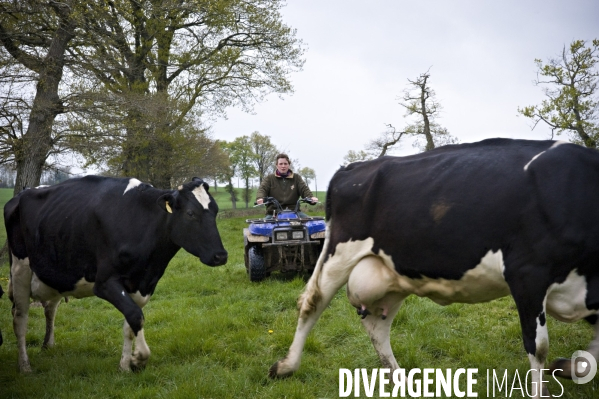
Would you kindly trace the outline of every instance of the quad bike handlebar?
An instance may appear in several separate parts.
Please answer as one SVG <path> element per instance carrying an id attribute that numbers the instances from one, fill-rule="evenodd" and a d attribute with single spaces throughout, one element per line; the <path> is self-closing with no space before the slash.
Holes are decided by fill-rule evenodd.
<path id="1" fill-rule="evenodd" d="M 283 210 L 279 202 L 276 198 L 272 197 L 262 197 L 263 201 L 261 205 L 256 202 L 254 204 L 255 207 L 260 206 L 264 206 L 272 204 L 276 206 L 277 212 L 283 211 Z M 301 203 L 306 203 L 310 205 L 314 205 L 318 203 L 319 202 L 314 202 L 310 197 L 307 197 L 303 198 L 299 198 L 297 202 L 295 207 L 294 212 L 299 212 Z"/>

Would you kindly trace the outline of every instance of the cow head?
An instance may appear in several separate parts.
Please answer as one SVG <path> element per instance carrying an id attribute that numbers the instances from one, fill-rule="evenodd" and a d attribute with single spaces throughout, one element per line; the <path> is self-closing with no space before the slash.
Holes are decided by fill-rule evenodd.
<path id="1" fill-rule="evenodd" d="M 216 216 L 218 212 L 218 206 L 208 191 L 210 186 L 199 178 L 194 178 L 191 182 L 181 185 L 178 189 L 163 195 L 158 200 L 158 204 L 164 212 L 169 212 L 168 228 L 171 240 L 177 245 L 199 258 L 202 263 L 211 266 L 224 265 L 227 261 L 227 252 L 224 248 L 216 224 Z"/>

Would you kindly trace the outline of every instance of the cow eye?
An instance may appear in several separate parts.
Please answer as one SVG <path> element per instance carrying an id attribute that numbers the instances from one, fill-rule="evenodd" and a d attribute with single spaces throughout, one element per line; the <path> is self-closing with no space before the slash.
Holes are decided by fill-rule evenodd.
<path id="1" fill-rule="evenodd" d="M 193 211 L 189 210 L 186 211 L 186 212 L 188 216 L 188 217 L 193 218 L 194 216 L 194 215 Z"/>

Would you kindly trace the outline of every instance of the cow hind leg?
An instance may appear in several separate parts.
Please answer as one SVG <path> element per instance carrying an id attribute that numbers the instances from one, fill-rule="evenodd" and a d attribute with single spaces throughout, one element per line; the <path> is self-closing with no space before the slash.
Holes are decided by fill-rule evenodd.
<path id="1" fill-rule="evenodd" d="M 360 260 L 351 272 L 347 285 L 347 294 L 351 304 L 358 310 L 358 314 L 362 315 L 362 323 L 370 338 L 383 366 L 394 370 L 399 368 L 390 345 L 390 330 L 392 322 L 400 307 L 405 297 L 398 283 L 397 273 L 383 262 L 381 258 L 376 256 L 368 256 Z"/>
<path id="2" fill-rule="evenodd" d="M 42 346 L 43 349 L 51 348 L 55 345 L 54 334 L 54 326 L 56 313 L 59 305 L 62 298 L 59 297 L 54 299 L 43 302 L 44 312 L 46 323 L 46 332 L 44 340 Z"/>
<path id="3" fill-rule="evenodd" d="M 32 271 L 29 266 L 29 258 L 19 259 L 13 255 L 11 267 L 9 287 L 9 296 L 12 302 L 13 327 L 17 341 L 18 355 L 18 364 L 20 372 L 25 373 L 31 372 L 31 368 L 26 348 L 26 338 L 29 308 L 30 303 Z"/>
<path id="4" fill-rule="evenodd" d="M 387 317 L 383 318 L 372 315 L 367 316 L 361 320 L 364 327 L 367 332 L 374 347 L 381 361 L 382 367 L 394 370 L 399 369 L 399 366 L 393 353 L 390 342 L 390 336 L 391 324 L 401 305 L 402 301 L 401 300 L 393 303 L 388 309 Z"/>

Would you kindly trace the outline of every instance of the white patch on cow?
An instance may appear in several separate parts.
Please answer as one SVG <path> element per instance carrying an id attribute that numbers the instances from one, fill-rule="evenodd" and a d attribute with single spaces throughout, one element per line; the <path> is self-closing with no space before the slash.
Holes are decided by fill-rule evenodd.
<path id="1" fill-rule="evenodd" d="M 455 302 L 466 303 L 477 303 L 490 301 L 511 294 L 504 277 L 504 271 L 505 267 L 501 250 L 494 252 L 489 250 L 478 265 L 466 272 L 460 280 L 438 279 L 426 277 L 412 279 L 398 274 L 399 283 L 405 293 L 426 297 L 441 305 L 448 305 Z M 380 256 L 384 259 L 386 255 Z"/>
<path id="2" fill-rule="evenodd" d="M 49 187 L 49 185 L 42 185 L 35 187 L 35 189 L 37 189 Z"/>
<path id="3" fill-rule="evenodd" d="M 124 192 L 123 191 L 123 195 L 127 193 L 126 192 L 142 184 L 143 183 L 139 180 L 135 178 L 131 178 Z"/>
<path id="4" fill-rule="evenodd" d="M 95 283 L 87 281 L 83 278 L 78 281 L 75 285 L 75 288 L 71 291 L 64 292 L 62 293 L 42 282 L 36 274 L 32 272 L 31 283 L 31 297 L 39 301 L 46 301 L 55 299 L 61 297 L 70 297 L 81 298 L 94 296 L 93 289 Z"/>
<path id="5" fill-rule="evenodd" d="M 568 322 L 572 322 L 583 318 L 595 313 L 596 311 L 587 309 L 585 302 L 587 294 L 587 282 L 585 277 L 578 274 L 576 269 L 570 272 L 565 281 L 560 284 L 555 283 L 550 286 L 547 292 L 547 312 L 553 317 L 561 321 Z"/>
<path id="6" fill-rule="evenodd" d="M 94 286 L 94 282 L 87 281 L 85 278 L 81 278 L 76 284 L 74 290 L 63 293 L 62 292 L 62 296 L 71 296 L 75 298 L 79 298 L 90 297 L 95 295 L 93 291 Z"/>
<path id="7" fill-rule="evenodd" d="M 529 361 L 531 366 L 530 371 L 530 387 L 523 388 L 530 390 L 530 394 L 532 398 L 551 397 L 548 395 L 543 396 L 542 391 L 543 388 L 542 379 L 544 364 L 540 363 L 536 357 L 532 354 L 528 354 Z M 545 378 L 544 382 L 548 381 Z M 514 389 L 519 390 L 519 387 Z"/>
<path id="8" fill-rule="evenodd" d="M 196 187 L 192 192 L 198 201 L 204 208 L 204 209 L 208 210 L 210 201 L 210 198 L 203 185 L 199 185 L 201 186 Z"/>
<path id="9" fill-rule="evenodd" d="M 568 144 L 568 142 L 562 141 L 556 141 L 548 150 L 544 151 L 541 152 L 533 157 L 524 167 L 524 171 L 526 171 L 533 161 L 534 161 L 547 151 L 554 149 L 559 146 L 563 144 Z"/>
<path id="10" fill-rule="evenodd" d="M 553 149 L 561 145 L 566 144 L 571 144 L 571 143 L 564 141 L 556 141 L 550 148 L 549 150 Z"/>
<path id="11" fill-rule="evenodd" d="M 542 151 L 542 152 L 534 156 L 524 167 L 524 171 L 526 171 L 533 161 L 534 161 L 539 157 L 547 151 Z"/>
<path id="12" fill-rule="evenodd" d="M 42 302 L 60 297 L 61 295 L 58 291 L 42 282 L 35 273 L 32 273 L 31 282 L 31 297 L 34 299 Z"/>
<path id="13" fill-rule="evenodd" d="M 147 304 L 151 297 L 151 295 L 147 294 L 149 295 L 142 296 L 140 292 L 138 291 L 134 293 L 130 293 L 129 295 L 137 305 L 141 308 L 142 308 Z"/>
<path id="14" fill-rule="evenodd" d="M 549 341 L 547 323 L 547 317 L 545 313 L 544 318 L 544 323 L 541 323 L 540 314 L 536 319 L 536 325 L 537 323 L 535 342 L 537 355 L 540 354 L 544 354 L 544 358 L 548 352 L 549 346 Z M 543 307 L 543 312 L 546 312 L 546 307 L 547 295 L 544 300 Z"/>

